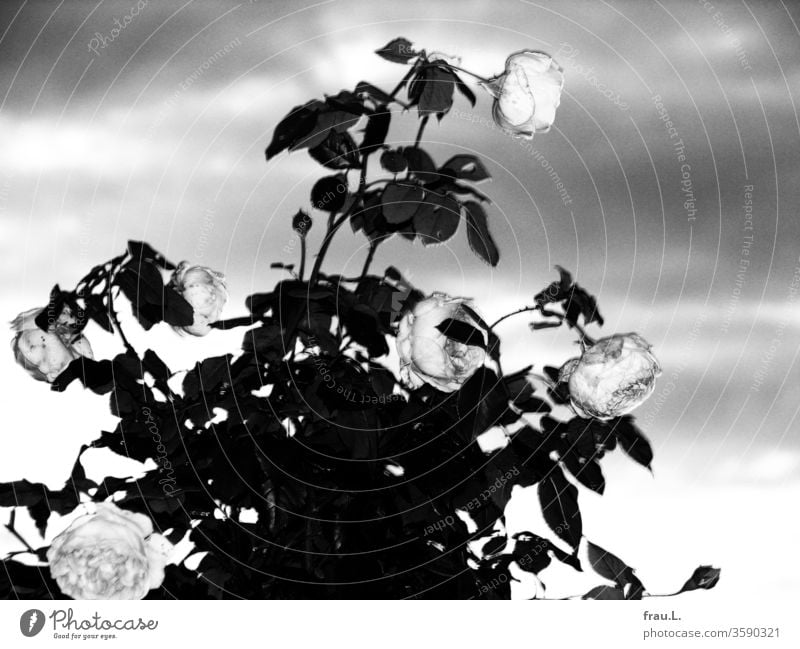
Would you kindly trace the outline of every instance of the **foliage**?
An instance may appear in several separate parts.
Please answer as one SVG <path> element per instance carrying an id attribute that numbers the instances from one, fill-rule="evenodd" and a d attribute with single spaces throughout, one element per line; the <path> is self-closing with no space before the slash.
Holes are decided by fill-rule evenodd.
<path id="1" fill-rule="evenodd" d="M 580 508 L 582 490 L 604 493 L 602 457 L 619 446 L 644 467 L 652 465 L 652 449 L 630 415 L 606 422 L 574 418 L 561 422 L 551 411 L 567 401 L 556 368 L 546 368 L 551 380 L 546 394 L 533 387 L 526 370 L 505 376 L 498 366 L 481 368 L 456 394 L 443 394 L 428 386 L 409 392 L 381 360 L 388 352 L 400 320 L 423 295 L 393 267 L 378 275 L 368 272 L 374 248 L 395 235 L 427 245 L 448 241 L 462 228 L 475 255 L 493 267 L 501 257 L 489 229 L 488 198 L 474 186 L 490 176 L 479 157 L 461 153 L 439 164 L 419 144 L 430 114 L 443 119 L 459 93 L 474 105 L 475 97 L 453 68 L 399 38 L 377 52 L 409 70 L 390 94 L 367 82 L 294 108 L 277 124 L 265 157 L 303 149 L 329 171 L 310 188 L 315 217 L 301 210 L 287 223 L 301 238 L 303 257 L 297 274 L 291 264 L 275 263 L 291 272 L 270 290 L 247 297 L 248 317 L 214 323 L 214 327 L 242 329 L 241 353 L 204 359 L 177 383 L 176 376 L 152 350 L 137 352 L 127 341 L 118 320 L 115 298 L 124 294 L 144 330 L 161 321 L 179 327 L 192 323 L 192 306 L 165 284 L 164 273 L 176 267 L 148 244 L 131 241 L 125 253 L 92 269 L 72 292 L 55 287 L 50 302 L 57 310 L 65 305 L 124 340 L 125 352 L 107 360 L 76 359 L 51 387 L 60 392 L 75 380 L 107 398 L 119 424 L 82 449 L 101 448 L 139 461 L 154 460 L 157 466 L 137 480 L 108 477 L 96 483 L 85 476 L 79 457 L 65 486 L 57 491 L 24 480 L 0 485 L 0 507 L 26 508 L 43 534 L 51 512 L 69 513 L 81 502 L 114 499 L 122 508 L 146 514 L 173 543 L 188 535 L 201 559 L 196 569 L 174 564 L 152 598 L 504 598 L 510 595 L 511 563 L 537 575 L 554 560 L 580 570 L 590 567 L 612 584 L 586 593 L 590 598 L 641 598 L 646 591 L 630 566 L 595 545 L 589 545 L 589 567 L 577 557 L 584 532 Z M 562 269 L 560 279 L 536 294 L 532 308 L 542 317 L 533 327 L 603 323 L 594 299 Z M 43 563 L 44 548 L 7 557 L 0 575 L 0 596 L 31 598 L 62 597 Z M 321 267 L 331 239 L 345 221 L 370 241 L 370 256 L 357 279 L 325 274 Z M 535 487 L 552 539 L 529 533 L 506 537 L 504 511 L 514 487 Z M 417 111 L 421 129 L 413 147 L 386 144 L 394 106 Z M 327 220 L 326 236 L 309 276 L 305 277 L 305 240 L 314 218 Z M 445 320 L 438 329 L 463 344 L 484 344 L 482 335 L 459 321 Z M 497 425 L 508 431 L 508 445 L 486 454 L 475 438 Z M 487 332 L 490 358 L 501 359 L 501 342 L 491 326 L 478 319 Z M 696 573 L 683 589 L 712 587 L 719 575 Z M 368 163 L 376 158 L 384 174 L 368 183 Z"/>

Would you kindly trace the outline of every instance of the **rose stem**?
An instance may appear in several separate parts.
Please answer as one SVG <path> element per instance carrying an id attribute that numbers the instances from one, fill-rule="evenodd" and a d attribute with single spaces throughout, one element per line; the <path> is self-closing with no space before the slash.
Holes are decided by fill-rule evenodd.
<path id="1" fill-rule="evenodd" d="M 555 317 L 560 319 L 562 323 L 566 320 L 566 316 L 556 312 L 545 310 L 539 305 L 524 307 L 504 315 L 490 325 L 490 329 L 494 329 L 499 324 L 511 316 L 526 312 L 535 311 L 539 311 L 542 315 L 547 316 Z M 578 331 L 583 342 L 590 346 L 595 343 L 594 339 L 589 336 L 581 326 L 576 323 L 572 324 L 568 323 Z"/>
<path id="2" fill-rule="evenodd" d="M 414 147 L 415 149 L 419 148 L 419 145 L 421 141 L 424 130 L 427 124 L 429 119 L 429 115 L 425 115 L 421 120 L 420 124 L 415 140 Z"/>
<path id="3" fill-rule="evenodd" d="M 8 531 L 18 540 L 19 540 L 28 551 L 33 554 L 36 554 L 36 550 L 17 532 L 14 525 L 16 516 L 16 511 L 14 508 L 11 512 L 9 522 L 5 526 Z"/>
<path id="4" fill-rule="evenodd" d="M 303 235 L 300 235 L 300 244 L 301 246 L 300 255 L 299 280 L 303 281 L 305 271 L 306 257 L 307 250 L 306 249 L 306 241 L 304 233 Z"/>
<path id="5" fill-rule="evenodd" d="M 366 185 L 367 163 L 370 152 L 362 154 L 362 164 L 358 190 L 354 201 L 349 209 L 337 220 L 335 220 L 335 213 L 331 213 L 328 222 L 328 229 L 315 261 L 310 278 L 310 284 L 314 284 L 318 277 L 322 263 L 335 233 L 350 216 L 350 211 L 358 204 L 358 200 L 363 194 Z"/>
<path id="6" fill-rule="evenodd" d="M 449 63 L 445 63 L 446 66 L 452 69 L 457 70 L 469 75 L 482 82 L 489 84 L 490 80 L 480 76 L 470 71 L 455 65 Z"/>
<path id="7" fill-rule="evenodd" d="M 377 241 L 371 241 L 369 247 L 368 254 L 365 260 L 359 280 L 364 279 L 368 272 L 370 266 L 374 258 L 378 243 Z"/>

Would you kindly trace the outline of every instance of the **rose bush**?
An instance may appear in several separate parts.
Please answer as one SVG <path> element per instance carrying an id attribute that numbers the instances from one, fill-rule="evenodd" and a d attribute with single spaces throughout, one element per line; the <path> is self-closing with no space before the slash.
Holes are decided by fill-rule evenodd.
<path id="1" fill-rule="evenodd" d="M 651 345 L 637 333 L 615 335 L 600 340 L 585 350 L 579 359 L 571 359 L 562 367 L 559 380 L 568 384 L 571 404 L 579 416 L 606 420 L 629 413 L 644 402 L 653 392 L 656 378 L 662 373 L 659 363 L 651 351 Z"/>
<path id="2" fill-rule="evenodd" d="M 309 200 L 326 230 L 309 274 L 308 232 L 315 216 L 302 210 L 286 220 L 299 237 L 299 263 L 272 262 L 282 276 L 245 299 L 246 314 L 223 321 L 226 331 L 242 328 L 241 350 L 203 359 L 189 370 L 173 371 L 154 351 L 134 349 L 123 330 L 114 299 L 123 295 L 144 332 L 161 322 L 194 335 L 205 335 L 219 319 L 228 296 L 222 275 L 203 266 L 173 263 L 147 243 L 131 240 L 121 254 L 92 268 L 71 291 L 51 290 L 52 344 L 61 354 L 26 351 L 50 377 L 70 358 L 81 328 L 64 307 L 76 304 L 84 318 L 117 338 L 125 350 L 110 359 L 73 363 L 51 386 L 58 392 L 75 380 L 104 396 L 119 423 L 83 446 L 62 489 L 22 479 L 0 485 L 0 508 L 13 510 L 5 526 L 23 548 L 2 558 L 0 598 L 137 598 L 188 599 L 211 598 L 511 598 L 511 584 L 527 572 L 535 578 L 554 561 L 607 581 L 583 592 L 590 599 L 640 599 L 648 594 L 632 567 L 590 542 L 581 516 L 580 488 L 602 495 L 606 480 L 599 460 L 618 447 L 644 467 L 651 467 L 653 449 L 628 412 L 648 395 L 659 367 L 646 342 L 634 333 L 593 342 L 585 328 L 604 325 L 595 298 L 559 267 L 559 279 L 533 295 L 534 302 L 487 324 L 465 299 L 421 292 L 394 266 L 371 272 L 377 247 L 417 239 L 424 245 L 445 243 L 461 228 L 472 252 L 484 263 L 497 267 L 501 254 L 491 235 L 490 199 L 473 185 L 491 177 L 480 157 L 462 152 L 438 164 L 423 145 L 422 134 L 431 117 L 445 118 L 458 92 L 473 105 L 477 98 L 457 74 L 453 58 L 416 50 L 406 39 L 395 39 L 378 52 L 387 60 L 410 67 L 390 94 L 369 83 L 294 107 L 276 127 L 265 156 L 303 150 L 330 172 L 310 187 Z M 561 85 L 558 68 L 545 54 L 525 51 L 511 57 L 494 107 L 506 124 L 525 137 L 551 123 Z M 523 367 L 505 375 L 497 327 L 518 313 L 536 313 L 532 331 L 567 325 L 589 349 L 561 369 L 543 366 L 550 390 L 541 393 L 530 380 L 537 357 L 513 359 Z M 347 223 L 369 243 L 359 275 L 326 273 L 323 265 L 332 239 Z M 77 520 L 46 549 L 28 541 L 14 528 L 15 513 L 25 510 L 44 539 L 53 513 L 68 514 L 88 501 L 98 503 L 98 513 Z M 508 535 L 505 526 L 507 507 L 516 488 L 534 489 L 546 528 Z M 81 459 L 87 448 L 144 463 L 135 478 L 106 476 L 96 481 L 87 477 Z M 416 144 L 398 147 L 386 143 L 396 104 L 417 110 Z M 720 571 L 702 565 L 681 589 L 712 588 Z M 191 544 L 192 559 L 166 566 L 170 543 Z M 17 319 L 17 332 L 38 331 L 30 312 Z M 476 439 L 503 430 L 503 443 L 490 448 Z M 387 357 L 394 336 L 401 368 L 395 373 Z M 586 542 L 589 561 L 577 554 Z"/>
<path id="3" fill-rule="evenodd" d="M 11 343 L 16 361 L 36 380 L 51 382 L 74 360 L 80 357 L 93 358 L 93 352 L 90 343 L 78 330 L 77 320 L 68 307 L 64 306 L 60 314 L 49 323 L 47 331 L 41 330 L 34 321 L 42 312 L 42 308 L 34 308 L 19 314 L 11 323 L 11 327 L 15 334 Z"/>
<path id="4" fill-rule="evenodd" d="M 188 261 L 183 261 L 176 268 L 171 278 L 170 284 L 192 307 L 194 311 L 194 322 L 190 325 L 176 328 L 195 336 L 204 336 L 211 331 L 210 324 L 219 320 L 228 296 L 224 275 L 207 267 L 199 265 L 190 265 Z"/>
<path id="5" fill-rule="evenodd" d="M 508 56 L 505 66 L 505 72 L 484 85 L 495 98 L 493 109 L 493 117 L 498 126 L 514 136 L 531 139 L 535 133 L 547 132 L 554 122 L 564 82 L 563 69 L 547 54 L 543 52 L 524 50 Z"/>
<path id="6" fill-rule="evenodd" d="M 481 327 L 464 308 L 467 303 L 464 299 L 450 297 L 443 293 L 435 293 L 429 297 L 417 303 L 399 322 L 396 343 L 400 361 L 400 378 L 409 388 L 416 389 L 426 383 L 444 392 L 452 392 L 460 388 L 485 362 L 486 353 L 483 347 L 465 344 L 447 336 L 439 327 L 449 318 L 476 327 Z M 482 343 L 486 344 L 486 335 L 484 331 Z"/>
<path id="7" fill-rule="evenodd" d="M 154 533 L 151 520 L 145 515 L 129 512 L 109 502 L 98 504 L 95 513 L 78 518 L 64 531 L 55 537 L 47 553 L 51 574 L 63 593 L 75 599 L 142 599 L 149 590 L 160 586 L 164 578 L 164 570 L 172 546 L 163 536 Z"/>

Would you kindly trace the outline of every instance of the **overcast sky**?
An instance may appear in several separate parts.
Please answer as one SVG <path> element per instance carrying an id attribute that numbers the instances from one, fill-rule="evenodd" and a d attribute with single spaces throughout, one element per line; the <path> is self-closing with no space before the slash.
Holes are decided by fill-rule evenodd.
<path id="1" fill-rule="evenodd" d="M 524 304 L 555 275 L 554 264 L 565 266 L 597 297 L 607 325 L 594 334 L 637 331 L 651 342 L 665 369 L 654 396 L 637 414 L 656 448 L 656 479 L 614 459 L 606 505 L 585 497 L 615 549 L 625 543 L 644 569 L 652 548 L 673 549 L 691 571 L 693 560 L 729 564 L 741 549 L 741 530 L 772 538 L 759 516 L 795 505 L 800 488 L 800 362 L 800 219 L 800 120 L 800 8 L 784 2 L 560 2 L 486 1 L 166 2 L 106 1 L 0 3 L 0 293 L 4 318 L 45 301 L 51 285 L 72 286 L 91 265 L 121 252 L 127 239 L 145 239 L 173 260 L 190 259 L 226 272 L 232 291 L 230 314 L 241 311 L 246 294 L 270 287 L 280 276 L 268 266 L 275 261 L 298 262 L 281 250 L 291 239 L 290 216 L 303 206 L 320 168 L 303 151 L 265 161 L 263 151 L 278 120 L 296 104 L 369 80 L 389 91 L 405 70 L 372 54 L 393 37 L 404 36 L 420 47 L 461 56 L 462 66 L 486 78 L 502 72 L 506 55 L 525 48 L 552 52 L 565 69 L 566 84 L 555 125 L 526 148 L 491 126 L 491 99 L 479 88 L 476 108 L 459 97 L 449 117 L 427 127 L 426 146 L 440 163 L 458 151 L 480 154 L 494 178 L 480 187 L 493 200 L 489 220 L 503 259 L 491 270 L 470 253 L 463 230 L 441 249 L 426 249 L 395 238 L 380 246 L 374 268 L 396 265 L 422 288 L 475 297 L 478 309 L 493 318 Z M 41 447 L 68 459 L 97 432 L 105 401 L 72 389 L 66 396 L 49 394 L 46 386 L 28 381 L 9 355 L 0 365 L 0 380 L 9 385 L 6 421 L 14 452 L 0 452 L 0 480 L 23 478 L 63 481 L 70 463 L 41 458 Z M 501 326 L 509 367 L 563 362 L 575 349 L 568 331 L 528 333 L 524 316 Z M 324 266 L 353 274 L 364 263 L 364 240 L 344 228 Z M 179 357 L 169 331 L 155 332 L 174 366 L 233 344 L 221 334 Z M 730 568 L 742 584 L 784 592 L 799 582 L 780 570 L 755 586 L 744 567 Z M 389 140 L 401 143 L 414 137 L 418 119 L 413 112 L 396 116 Z M 795 521 L 779 522 L 780 544 L 800 541 Z M 644 528 L 626 536 L 619 526 L 634 508 Z M 43 408 L 64 420 L 58 430 L 30 415 Z M 320 213 L 309 239 L 314 250 L 323 231 Z M 562 182 L 570 202 L 557 190 L 552 173 Z M 752 192 L 752 214 L 745 210 L 745 191 Z M 654 531 L 661 541 L 645 548 Z"/>

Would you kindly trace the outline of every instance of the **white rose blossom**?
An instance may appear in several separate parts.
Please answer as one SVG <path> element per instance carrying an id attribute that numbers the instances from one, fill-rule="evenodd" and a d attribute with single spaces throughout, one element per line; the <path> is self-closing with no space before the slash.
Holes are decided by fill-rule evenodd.
<path id="1" fill-rule="evenodd" d="M 164 570 L 174 546 L 161 535 L 154 533 L 151 520 L 145 515 L 127 511 L 108 501 L 97 505 L 96 513 L 76 518 L 66 530 L 56 536 L 47 552 L 50 571 L 62 592 L 76 600 L 111 600 L 142 599 L 150 590 L 161 586 L 165 576 Z"/>
<path id="2" fill-rule="evenodd" d="M 194 321 L 191 325 L 175 328 L 195 336 L 204 336 L 211 331 L 210 324 L 219 320 L 228 297 L 224 274 L 200 265 L 190 265 L 187 261 L 182 261 L 173 273 L 169 284 L 192 306 L 194 313 Z"/>
<path id="3" fill-rule="evenodd" d="M 563 68 L 556 63 L 550 55 L 539 51 L 523 50 L 509 56 L 506 61 L 504 73 L 482 85 L 494 96 L 493 115 L 495 123 L 505 131 L 517 137 L 532 140 L 534 133 L 547 132 L 553 124 L 564 83 Z"/>
<path id="4" fill-rule="evenodd" d="M 16 361 L 36 380 L 53 382 L 74 359 L 81 357 L 93 359 L 93 353 L 90 343 L 77 329 L 77 321 L 68 306 L 64 306 L 58 318 L 49 323 L 47 332 L 41 329 L 35 323 L 36 317 L 42 312 L 43 308 L 34 308 L 19 314 L 11 323 L 11 329 L 15 332 L 11 345 Z"/>
<path id="5" fill-rule="evenodd" d="M 637 333 L 615 335 L 598 341 L 584 351 L 580 358 L 568 360 L 560 370 L 559 382 L 568 383 L 571 405 L 580 417 L 606 420 L 629 413 L 644 402 L 653 392 L 656 378 L 662 373 L 659 362 L 651 352 L 651 345 Z"/>
<path id="6" fill-rule="evenodd" d="M 396 342 L 400 363 L 400 377 L 404 384 L 415 390 L 426 383 L 444 392 L 457 391 L 486 361 L 486 351 L 480 347 L 465 344 L 449 338 L 436 328 L 446 319 L 460 320 L 482 331 L 486 343 L 488 335 L 463 307 L 468 302 L 461 298 L 454 298 L 442 293 L 436 293 L 420 301 L 400 320 Z"/>

